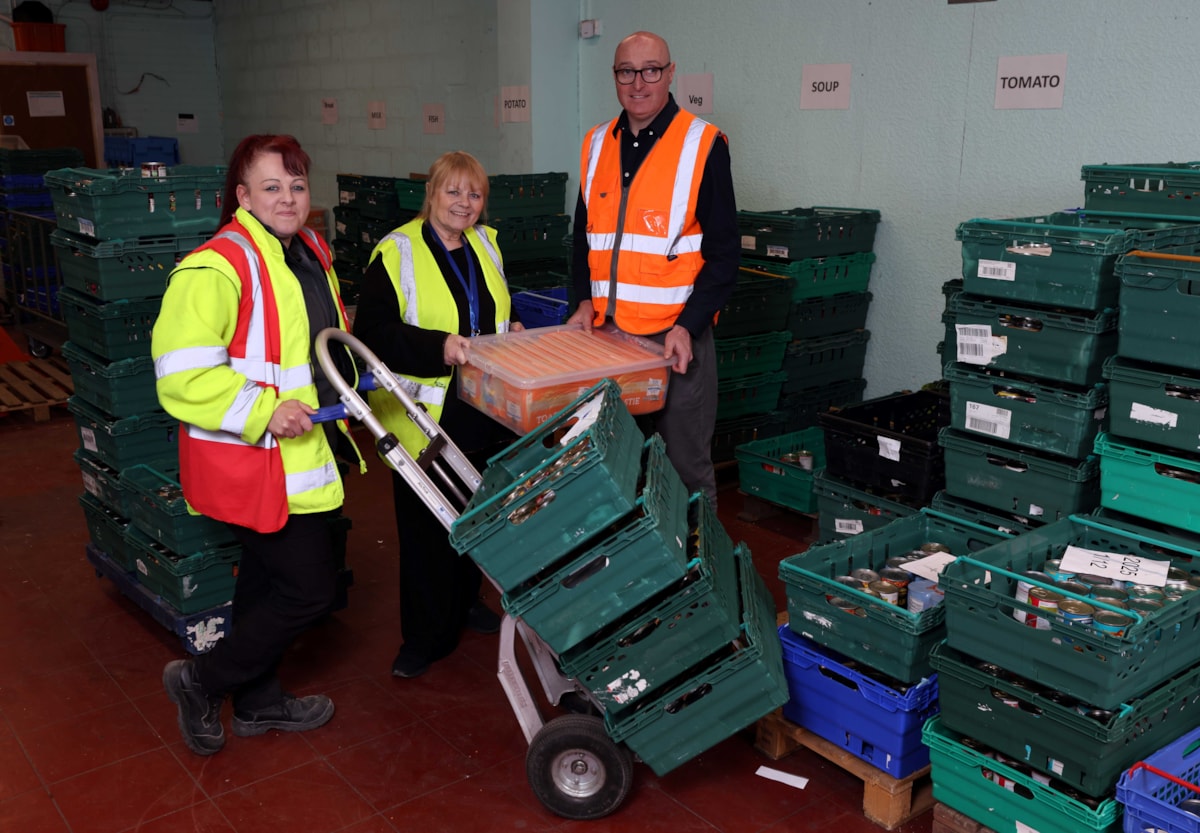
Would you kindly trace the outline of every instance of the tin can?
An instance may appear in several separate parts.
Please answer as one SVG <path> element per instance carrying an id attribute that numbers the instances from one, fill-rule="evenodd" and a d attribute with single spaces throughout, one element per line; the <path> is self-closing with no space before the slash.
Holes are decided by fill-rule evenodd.
<path id="1" fill-rule="evenodd" d="M 880 575 L 880 580 L 894 586 L 898 589 L 900 596 L 898 604 L 903 607 L 906 603 L 907 595 L 907 588 L 912 579 L 912 574 L 900 568 L 890 567 L 886 567 L 879 571 Z"/>
<path id="2" fill-rule="evenodd" d="M 1039 571 L 1027 571 L 1022 574 L 1023 578 L 1016 583 L 1014 597 L 1019 602 L 1028 603 L 1029 591 L 1034 587 L 1038 586 L 1035 582 L 1050 584 L 1050 579 L 1046 574 Z M 1026 623 L 1026 612 L 1018 608 L 1013 608 L 1013 618 L 1022 623 Z M 1032 578 L 1034 581 L 1027 580 Z"/>
<path id="3" fill-rule="evenodd" d="M 1074 579 L 1086 584 L 1091 588 L 1102 587 L 1110 587 L 1123 588 L 1126 582 L 1124 582 L 1100 575 L 1079 573 Z"/>
<path id="4" fill-rule="evenodd" d="M 219 210 L 222 206 L 222 194 L 220 190 L 215 191 L 215 207 Z"/>
<path id="5" fill-rule="evenodd" d="M 141 176 L 143 177 L 156 179 L 165 177 L 167 168 L 166 163 L 156 162 L 145 162 L 141 164 Z"/>
<path id="6" fill-rule="evenodd" d="M 1130 617 L 1111 611 L 1099 609 L 1093 614 L 1092 627 L 1097 632 L 1115 636 L 1122 636 L 1127 628 L 1133 621 Z"/>
<path id="7" fill-rule="evenodd" d="M 1152 615 L 1163 607 L 1164 602 L 1163 600 L 1147 598 L 1136 598 L 1128 601 L 1128 609 L 1132 611 L 1136 612 L 1144 617 Z"/>
<path id="8" fill-rule="evenodd" d="M 919 550 L 924 556 L 940 553 L 951 553 L 950 547 L 943 543 L 939 542 L 925 542 L 920 545 Z"/>
<path id="9" fill-rule="evenodd" d="M 1081 596 L 1088 596 L 1092 589 L 1087 585 L 1081 582 L 1072 579 L 1055 583 L 1058 589 L 1067 593 L 1071 593 Z"/>
<path id="10" fill-rule="evenodd" d="M 1042 571 L 1046 573 L 1052 580 L 1056 582 L 1068 580 L 1074 578 L 1075 573 L 1061 569 L 1061 559 L 1049 559 L 1044 563 Z"/>
<path id="11" fill-rule="evenodd" d="M 1093 587 L 1091 593 L 1091 597 L 1099 601 L 1110 604 L 1118 603 L 1123 604 L 1128 601 L 1128 595 L 1126 591 L 1120 588 L 1106 587 Z"/>
<path id="12" fill-rule="evenodd" d="M 176 212 L 176 196 L 174 190 L 169 193 L 169 212 Z"/>
<path id="13" fill-rule="evenodd" d="M 1172 567 L 1167 571 L 1166 588 L 1179 588 L 1189 585 L 1190 578 L 1190 574 L 1180 568 Z"/>
<path id="14" fill-rule="evenodd" d="M 1112 720 L 1117 712 L 1099 708 L 1086 704 L 1082 704 L 1076 709 L 1079 714 L 1103 724 L 1106 724 Z"/>
<path id="15" fill-rule="evenodd" d="M 856 602 L 841 596 L 828 596 L 827 598 L 830 605 L 845 613 L 854 614 L 859 613 L 860 609 Z"/>
<path id="16" fill-rule="evenodd" d="M 199 212 L 202 208 L 202 194 L 201 189 L 198 188 L 194 190 L 194 194 L 195 210 Z"/>
<path id="17" fill-rule="evenodd" d="M 1054 689 L 1049 689 L 1042 695 L 1048 700 L 1064 707 L 1072 709 L 1076 708 L 1079 701 L 1075 698 L 1068 694 Z"/>
<path id="18" fill-rule="evenodd" d="M 1058 609 L 1061 619 L 1069 625 L 1087 625 L 1091 623 L 1095 609 L 1091 604 L 1077 600 L 1064 598 L 1059 604 Z"/>
<path id="19" fill-rule="evenodd" d="M 781 460 L 786 463 L 796 464 L 806 471 L 811 471 L 813 468 L 813 455 L 811 451 L 805 449 L 801 449 L 796 451 L 786 453 L 782 455 Z"/>
<path id="20" fill-rule="evenodd" d="M 1200 574 L 1196 573 L 1190 573 L 1188 580 L 1189 584 L 1200 589 Z"/>
<path id="21" fill-rule="evenodd" d="M 1031 587 L 1028 593 L 1027 604 L 1042 609 L 1051 614 L 1057 611 L 1060 602 L 1066 600 L 1063 595 L 1042 587 Z M 1045 616 L 1026 613 L 1025 624 L 1038 629 L 1050 629 L 1050 619 Z"/>
<path id="22" fill-rule="evenodd" d="M 155 196 L 153 193 L 148 193 L 148 213 L 153 214 L 156 209 L 156 205 Z"/>
<path id="23" fill-rule="evenodd" d="M 1011 694 L 1001 689 L 992 689 L 991 692 L 992 697 L 1004 705 L 1014 708 L 1019 708 L 1020 702 L 1018 698 Z"/>
<path id="24" fill-rule="evenodd" d="M 868 589 L 872 592 L 878 595 L 881 599 L 889 604 L 896 605 L 900 605 L 900 588 L 888 582 L 882 580 L 878 580 L 870 583 Z"/>
<path id="25" fill-rule="evenodd" d="M 909 573 L 905 565 L 916 559 L 912 556 L 894 556 L 887 559 L 885 566 L 886 569 L 895 570 L 901 570 L 908 576 L 911 582 L 913 574 Z M 882 577 L 884 571 L 880 571 Z"/>
<path id="26" fill-rule="evenodd" d="M 1152 585 L 1134 584 L 1129 586 L 1125 589 L 1130 600 L 1137 598 L 1147 598 L 1161 600 L 1165 594 L 1163 589 Z"/>
<path id="27" fill-rule="evenodd" d="M 863 589 L 867 588 L 871 583 L 879 580 L 879 575 L 876 571 L 866 568 L 858 568 L 851 571 L 850 575 L 860 584 Z"/>

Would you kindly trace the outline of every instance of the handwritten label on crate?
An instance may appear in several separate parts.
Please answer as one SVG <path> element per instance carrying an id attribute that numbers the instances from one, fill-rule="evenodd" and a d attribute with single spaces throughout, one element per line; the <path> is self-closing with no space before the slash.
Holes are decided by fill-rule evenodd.
<path id="1" fill-rule="evenodd" d="M 989 325 L 955 325 L 957 361 L 970 364 L 985 365 L 990 363 L 998 356 L 1007 352 L 1007 336 L 994 336 Z"/>
<path id="2" fill-rule="evenodd" d="M 1177 427 L 1178 415 L 1175 413 L 1134 402 L 1131 406 L 1129 417 L 1133 421 L 1169 427 L 1173 429 Z"/>
<path id="3" fill-rule="evenodd" d="M 1114 553 L 1094 550 L 1068 545 L 1064 551 L 1061 562 L 1061 569 L 1070 572 L 1102 576 L 1117 580 L 1160 587 L 1165 586 L 1170 562 L 1149 559 L 1122 553 Z"/>
<path id="4" fill-rule="evenodd" d="M 877 439 L 880 456 L 893 461 L 899 462 L 901 458 L 901 442 L 896 439 L 877 435 Z"/>
<path id="5" fill-rule="evenodd" d="M 969 401 L 966 403 L 965 422 L 965 429 L 1004 439 L 1009 439 L 1011 431 L 1012 410 L 992 406 L 977 402 Z"/>

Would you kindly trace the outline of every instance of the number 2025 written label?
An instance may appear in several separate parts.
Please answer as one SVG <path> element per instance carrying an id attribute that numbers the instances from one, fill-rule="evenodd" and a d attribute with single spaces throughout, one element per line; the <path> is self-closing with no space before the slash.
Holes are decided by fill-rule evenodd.
<path id="1" fill-rule="evenodd" d="M 1117 580 L 1160 587 L 1165 586 L 1170 562 L 1147 559 L 1127 554 L 1096 551 L 1068 545 L 1064 551 L 1061 564 L 1063 570 L 1079 573 L 1103 576 Z"/>

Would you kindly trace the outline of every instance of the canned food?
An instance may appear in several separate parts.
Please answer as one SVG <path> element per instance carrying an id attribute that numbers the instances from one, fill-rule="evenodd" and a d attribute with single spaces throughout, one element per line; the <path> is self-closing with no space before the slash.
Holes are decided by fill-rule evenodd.
<path id="1" fill-rule="evenodd" d="M 1091 589 L 1089 586 L 1076 580 L 1069 580 L 1056 582 L 1056 587 L 1063 592 L 1074 594 L 1080 596 L 1089 596 Z"/>
<path id="2" fill-rule="evenodd" d="M 1162 588 L 1153 585 L 1133 584 L 1126 588 L 1127 595 L 1130 599 L 1137 598 L 1148 598 L 1161 600 L 1165 594 Z"/>
<path id="3" fill-rule="evenodd" d="M 859 613 L 860 609 L 857 602 L 851 600 L 844 597 L 836 596 L 828 596 L 828 601 L 830 605 L 846 613 L 855 614 Z"/>
<path id="4" fill-rule="evenodd" d="M 878 595 L 881 599 L 889 604 L 896 605 L 900 605 L 900 588 L 888 582 L 882 580 L 878 580 L 871 583 L 868 588 L 872 592 Z"/>
<path id="5" fill-rule="evenodd" d="M 142 177 L 153 178 L 162 178 L 166 176 L 167 167 L 165 163 L 159 162 L 145 162 L 141 164 L 141 173 Z"/>
<path id="6" fill-rule="evenodd" d="M 1039 585 L 1034 582 L 1050 584 L 1049 576 L 1039 571 L 1027 571 L 1022 574 L 1025 578 L 1018 580 L 1015 587 L 1014 597 L 1017 601 L 1027 603 L 1030 589 Z M 1018 608 L 1013 608 L 1013 618 L 1022 623 L 1026 623 L 1026 612 Z"/>
<path id="7" fill-rule="evenodd" d="M 1076 708 L 1078 713 L 1088 718 L 1104 724 L 1106 724 L 1112 720 L 1117 712 L 1099 708 L 1086 704 L 1082 704 Z"/>
<path id="8" fill-rule="evenodd" d="M 1082 601 L 1064 598 L 1059 604 L 1058 609 L 1061 619 L 1069 625 L 1086 625 L 1091 623 L 1096 609 L 1091 605 Z"/>
<path id="9" fill-rule="evenodd" d="M 897 588 L 899 595 L 898 605 L 905 606 L 907 598 L 907 588 L 912 579 L 912 575 L 903 569 L 885 567 L 880 573 L 880 580 Z"/>
<path id="10" fill-rule="evenodd" d="M 1166 587 L 1171 588 L 1177 588 L 1189 585 L 1190 577 L 1189 573 L 1179 568 L 1172 567 L 1168 569 L 1166 581 Z"/>
<path id="11" fill-rule="evenodd" d="M 1101 610 L 1096 610 L 1093 616 L 1092 627 L 1097 632 L 1115 636 L 1122 636 L 1126 628 L 1133 622 L 1132 618 L 1113 611 Z"/>
<path id="12" fill-rule="evenodd" d="M 866 568 L 858 568 L 851 571 L 850 575 L 859 583 L 862 588 L 867 588 L 871 583 L 879 580 L 880 576 L 876 571 Z"/>
<path id="13" fill-rule="evenodd" d="M 991 692 L 992 697 L 1004 705 L 1015 708 L 1019 708 L 1020 702 L 1018 698 L 1011 694 L 1001 689 L 992 689 Z"/>
<path id="14" fill-rule="evenodd" d="M 925 556 L 938 553 L 951 553 L 951 549 L 946 544 L 938 542 L 925 542 L 920 545 L 919 550 Z"/>
<path id="15" fill-rule="evenodd" d="M 1128 598 L 1127 592 L 1123 589 L 1110 587 L 1093 587 L 1091 593 L 1091 597 L 1095 599 L 1109 604 L 1126 602 Z"/>
<path id="16" fill-rule="evenodd" d="M 1123 588 L 1125 583 L 1105 576 L 1092 574 L 1077 574 L 1075 580 L 1087 584 L 1090 588 L 1103 587 L 1116 587 Z"/>
<path id="17" fill-rule="evenodd" d="M 799 464 L 801 468 L 807 471 L 811 471 L 813 468 L 813 456 L 812 452 L 804 449 L 802 449 L 794 454 L 796 458 L 795 462 Z"/>
<path id="18" fill-rule="evenodd" d="M 1163 607 L 1164 602 L 1163 600 L 1147 598 L 1135 598 L 1128 602 L 1128 609 L 1144 616 L 1152 615 Z"/>
<path id="19" fill-rule="evenodd" d="M 911 577 L 912 574 L 905 569 L 905 566 L 916 558 L 910 555 L 903 556 L 894 556 L 887 559 L 884 566 L 888 569 L 895 569 L 902 570 Z"/>
<path id="20" fill-rule="evenodd" d="M 1194 573 L 1190 573 L 1188 580 L 1189 584 L 1195 587 L 1200 588 L 1200 574 Z"/>
<path id="21" fill-rule="evenodd" d="M 1058 609 L 1059 603 L 1066 599 L 1063 595 L 1048 589 L 1036 586 L 1031 588 L 1028 593 L 1027 603 L 1032 606 L 1045 609 L 1049 613 L 1055 613 Z M 1025 613 L 1025 624 L 1038 629 L 1050 629 L 1050 621 L 1047 617 L 1034 614 Z"/>
<path id="22" fill-rule="evenodd" d="M 1061 559 L 1048 559 L 1043 566 L 1043 571 L 1055 582 L 1067 580 L 1074 578 L 1075 574 L 1074 572 L 1063 570 L 1061 567 Z"/>

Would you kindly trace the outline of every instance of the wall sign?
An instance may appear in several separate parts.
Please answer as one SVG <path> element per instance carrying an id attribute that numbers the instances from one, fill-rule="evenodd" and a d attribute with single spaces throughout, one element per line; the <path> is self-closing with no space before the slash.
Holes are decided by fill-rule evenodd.
<path id="1" fill-rule="evenodd" d="M 326 125 L 334 125 L 338 123 L 338 106 L 336 98 L 323 98 L 321 101 L 321 124 Z"/>
<path id="2" fill-rule="evenodd" d="M 423 133 L 428 134 L 436 134 L 440 135 L 445 133 L 445 106 L 442 104 L 427 104 L 422 106 L 422 117 Z"/>
<path id="3" fill-rule="evenodd" d="M 994 104 L 994 109 L 1062 109 L 1063 101 L 1067 54 L 999 57 Z"/>
<path id="4" fill-rule="evenodd" d="M 506 123 L 531 122 L 530 95 L 530 86 L 506 86 L 501 88 L 500 105 L 501 121 Z"/>
<path id="5" fill-rule="evenodd" d="M 368 128 L 374 130 L 386 129 L 386 103 L 383 101 L 374 101 L 368 103 Z"/>
<path id="6" fill-rule="evenodd" d="M 691 74 L 677 76 L 677 99 L 683 108 L 694 114 L 713 114 L 713 76 L 710 72 L 706 74 Z"/>
<path id="7" fill-rule="evenodd" d="M 801 81 L 800 109 L 849 109 L 850 99 L 851 64 L 807 64 L 803 66 Z"/>

